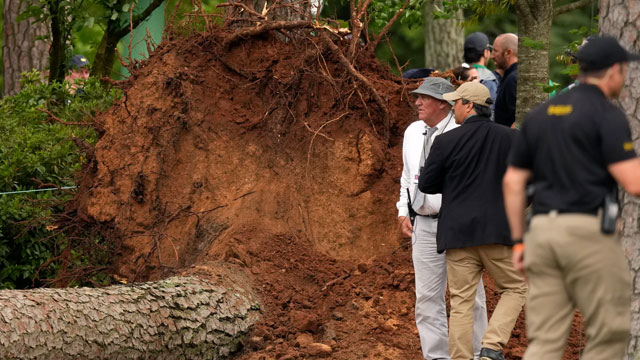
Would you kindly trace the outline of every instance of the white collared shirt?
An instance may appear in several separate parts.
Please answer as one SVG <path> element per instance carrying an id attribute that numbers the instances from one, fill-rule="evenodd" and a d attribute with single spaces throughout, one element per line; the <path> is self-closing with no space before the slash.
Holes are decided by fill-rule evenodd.
<path id="1" fill-rule="evenodd" d="M 420 164 L 421 151 L 424 145 L 425 132 L 428 126 L 424 121 L 418 120 L 409 125 L 404 134 L 403 145 L 403 169 L 400 181 L 401 186 L 399 200 L 396 205 L 398 209 L 398 216 L 408 216 L 408 210 L 407 203 L 408 197 L 406 189 L 409 189 L 409 194 L 413 197 L 417 186 L 420 167 L 425 164 Z M 433 215 L 439 213 L 441 204 L 441 194 L 435 194 L 431 195 L 427 194 L 425 202 L 421 208 L 417 209 L 417 213 L 423 215 Z M 432 141 L 439 135 L 443 133 L 459 126 L 455 121 L 453 114 L 450 113 L 436 125 L 437 129 L 432 136 Z M 425 159 L 429 156 L 425 153 Z"/>

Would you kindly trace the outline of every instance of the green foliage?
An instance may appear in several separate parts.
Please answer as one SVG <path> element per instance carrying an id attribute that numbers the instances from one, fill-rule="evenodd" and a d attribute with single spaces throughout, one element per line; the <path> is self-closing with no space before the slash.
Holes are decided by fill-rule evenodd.
<path id="1" fill-rule="evenodd" d="M 538 83 L 537 85 L 541 87 L 542 91 L 548 94 L 554 93 L 555 92 L 561 89 L 562 85 L 562 84 L 551 81 L 549 81 L 549 84 Z"/>
<path id="2" fill-rule="evenodd" d="M 375 33 L 379 32 L 395 15 L 402 7 L 405 2 L 404 0 L 388 0 L 384 1 L 372 1 L 369 10 L 371 21 L 369 25 L 371 30 Z M 404 10 L 402 15 L 399 19 L 399 22 L 410 28 L 415 28 L 423 24 L 422 15 L 422 10 L 425 0 L 410 0 L 408 5 Z"/>
<path id="3" fill-rule="evenodd" d="M 85 0 L 83 7 L 83 20 L 77 22 L 73 30 L 72 43 L 73 53 L 85 55 L 93 64 L 96 51 L 104 32 L 106 22 L 108 19 L 108 10 L 103 7 L 99 2 L 91 0 Z"/>
<path id="4" fill-rule="evenodd" d="M 563 84 L 562 89 L 573 82 L 578 73 L 578 69 L 577 65 L 571 63 L 571 58 L 566 52 L 577 53 L 578 47 L 586 37 L 597 34 L 598 21 L 597 16 L 598 11 L 595 2 L 593 7 L 586 7 L 555 17 L 552 28 L 550 50 L 550 78 L 554 81 Z"/>
<path id="5" fill-rule="evenodd" d="M 476 24 L 480 19 L 497 14 L 505 14 L 508 8 L 516 0 L 444 0 L 442 3 L 442 8 L 435 7 L 434 18 L 439 19 L 450 19 L 459 10 L 465 11 L 465 24 Z"/>
<path id="6" fill-rule="evenodd" d="M 93 143 L 98 136 L 91 127 L 72 126 L 51 120 L 45 109 L 62 122 L 92 122 L 92 117 L 112 104 L 118 95 L 116 90 L 104 90 L 95 79 L 88 80 L 81 95 L 69 95 L 68 83 L 44 85 L 38 72 L 23 73 L 23 88 L 17 95 L 0 99 L 0 192 L 6 192 L 74 185 L 73 178 L 82 165 L 84 155 L 70 139 L 74 137 Z M 62 213 L 64 204 L 72 196 L 71 192 L 57 190 L 33 193 L 0 195 L 0 288 L 24 288 L 32 286 L 32 280 L 42 265 L 48 260 L 61 255 L 69 240 L 57 228 L 53 215 Z M 40 271 L 39 278 L 53 278 L 59 268 L 59 262 L 55 262 Z M 78 254 L 73 254 L 71 266 L 83 266 L 93 254 Z"/>

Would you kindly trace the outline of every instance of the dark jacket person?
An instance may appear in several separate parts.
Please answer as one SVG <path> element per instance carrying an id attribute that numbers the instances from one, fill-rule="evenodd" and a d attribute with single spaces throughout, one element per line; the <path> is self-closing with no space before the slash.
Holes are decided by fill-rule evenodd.
<path id="1" fill-rule="evenodd" d="M 518 39 L 515 34 L 508 33 L 499 35 L 495 40 L 493 47 L 492 58 L 497 70 L 501 71 L 502 76 L 496 98 L 494 119 L 496 123 L 511 127 L 515 121 L 517 90 L 518 48 Z"/>
<path id="2" fill-rule="evenodd" d="M 442 205 L 437 234 L 437 251 L 441 253 L 448 249 L 490 244 L 513 245 L 504 208 L 502 193 L 502 178 L 506 170 L 508 156 L 516 130 L 492 122 L 482 107 L 476 105 L 480 110 L 481 114 L 471 116 L 467 119 L 455 117 L 458 124 L 465 122 L 462 126 L 444 134 L 442 139 L 434 142 L 428 157 L 424 174 L 419 181 L 419 190 L 429 194 L 442 193 Z M 469 89 L 466 85 L 458 91 Z M 460 102 L 469 101 L 463 98 Z M 471 108 L 471 103 L 465 104 Z"/>
<path id="3" fill-rule="evenodd" d="M 502 177 L 506 169 L 507 157 L 515 134 L 514 130 L 490 121 L 490 93 L 487 87 L 477 82 L 469 82 L 462 85 L 454 92 L 443 95 L 446 100 L 455 101 L 453 108 L 455 119 L 461 126 L 437 137 L 433 143 L 418 185 L 421 191 L 429 194 L 442 192 L 442 203 L 436 238 L 438 252 L 446 251 L 446 259 L 451 308 L 449 327 L 449 345 L 451 360 L 464 360 L 473 359 L 472 343 L 473 309 L 476 288 L 485 268 L 490 273 L 502 294 L 483 337 L 480 359 L 504 360 L 502 348 L 506 345 L 525 300 L 526 288 L 522 275 L 514 270 L 511 260 L 511 240 L 504 207 L 501 187 Z"/>

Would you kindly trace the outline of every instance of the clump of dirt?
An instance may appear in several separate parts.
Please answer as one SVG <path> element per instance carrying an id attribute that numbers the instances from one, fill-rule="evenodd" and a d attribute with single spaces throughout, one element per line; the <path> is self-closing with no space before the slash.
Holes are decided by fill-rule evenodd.
<path id="1" fill-rule="evenodd" d="M 287 359 L 328 357 L 334 359 L 421 359 L 421 352 L 414 320 L 414 284 L 409 242 L 398 236 L 395 207 L 402 164 L 402 132 L 415 117 L 408 86 L 378 63 L 369 47 L 359 48 L 355 59 L 346 59 L 341 50 L 346 44 L 339 36 L 314 29 L 288 32 L 287 40 L 271 31 L 244 33 L 218 30 L 162 43 L 122 86 L 125 97 L 98 119 L 104 131 L 84 172 L 74 206 L 80 219 L 99 228 L 108 240 L 122 247 L 115 260 L 117 274 L 131 281 L 156 280 L 198 265 L 225 262 L 246 269 L 264 304 L 263 317 L 238 359 Z M 506 350 L 510 359 L 519 359 L 526 346 L 522 317 Z M 489 308 L 495 307 L 497 293 L 490 279 L 486 278 Z"/>

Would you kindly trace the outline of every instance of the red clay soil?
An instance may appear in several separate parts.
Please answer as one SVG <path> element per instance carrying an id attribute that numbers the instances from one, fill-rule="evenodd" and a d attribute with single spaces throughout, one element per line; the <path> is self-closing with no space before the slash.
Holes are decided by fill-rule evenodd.
<path id="1" fill-rule="evenodd" d="M 333 47 L 315 33 L 301 31 L 284 42 L 268 31 L 226 46 L 231 33 L 220 31 L 163 42 L 122 86 L 125 97 L 96 120 L 104 130 L 90 162 L 85 168 L 74 206 L 80 219 L 99 229 L 108 240 L 121 245 L 115 261 L 116 273 L 130 281 L 156 280 L 192 267 L 225 262 L 245 270 L 262 299 L 263 318 L 236 359 L 421 359 L 421 353 L 414 318 L 414 280 L 408 241 L 398 237 L 395 203 L 399 189 L 402 132 L 416 117 L 408 87 L 381 65 L 369 49 L 361 48 L 353 67 L 372 85 L 354 77 Z M 508 359 L 520 359 L 527 345 L 522 314 L 505 352 Z M 574 328 L 566 359 L 576 359 L 581 344 L 579 334 Z M 498 296 L 492 281 L 485 276 L 489 308 L 492 312 Z M 340 50 L 346 45 L 336 35 L 330 37 Z"/>

